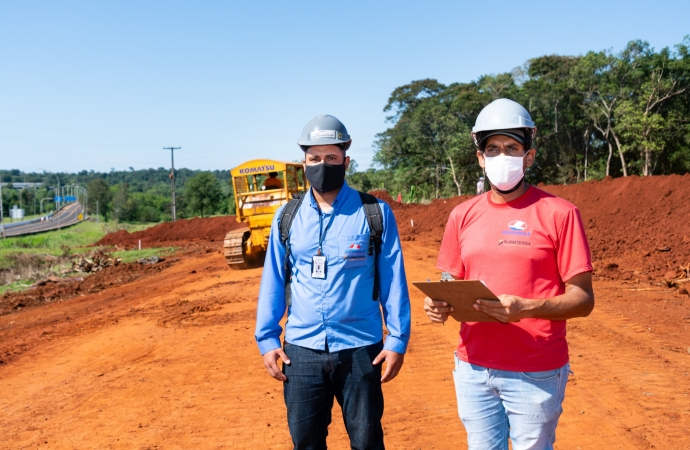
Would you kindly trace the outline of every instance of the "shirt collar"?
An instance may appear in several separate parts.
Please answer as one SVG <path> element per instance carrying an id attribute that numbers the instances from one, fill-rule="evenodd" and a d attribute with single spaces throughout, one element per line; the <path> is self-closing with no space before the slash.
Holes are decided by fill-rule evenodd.
<path id="1" fill-rule="evenodd" d="M 347 199 L 352 188 L 349 187 L 345 180 L 335 200 L 331 206 L 333 207 L 334 211 L 339 210 L 340 206 L 345 203 Z M 310 202 L 311 206 L 315 209 L 319 209 L 318 205 L 315 199 L 311 187 L 309 190 Z"/>

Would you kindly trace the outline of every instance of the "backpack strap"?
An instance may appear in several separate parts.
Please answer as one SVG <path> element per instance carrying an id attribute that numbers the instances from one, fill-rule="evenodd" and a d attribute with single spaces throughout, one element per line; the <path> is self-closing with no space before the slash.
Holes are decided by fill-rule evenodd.
<path id="1" fill-rule="evenodd" d="M 363 206 L 367 222 L 370 229 L 370 233 L 368 251 L 368 255 L 374 255 L 375 259 L 374 274 L 374 286 L 372 296 L 372 301 L 378 301 L 380 296 L 380 285 L 378 273 L 378 257 L 381 252 L 382 241 L 382 237 L 384 229 L 383 222 L 383 213 L 376 197 L 368 193 L 358 192 Z M 286 291 L 286 301 L 289 306 L 291 303 L 291 294 L 288 290 L 290 285 L 291 273 L 291 269 L 289 259 L 291 254 L 289 242 L 290 229 L 293 221 L 306 194 L 300 195 L 293 195 L 293 199 L 289 201 L 283 209 L 281 213 L 279 221 L 280 237 L 281 242 L 286 248 L 284 264 L 286 275 L 285 279 Z"/>
<path id="2" fill-rule="evenodd" d="M 381 251 L 383 230 L 384 231 L 382 211 L 377 199 L 373 195 L 366 193 L 358 192 L 360 196 L 370 230 L 369 244 L 368 249 L 368 255 L 375 255 L 374 280 L 374 284 L 372 300 L 378 301 L 380 297 L 380 286 L 378 270 L 378 258 Z"/>
<path id="3" fill-rule="evenodd" d="M 279 221 L 280 237 L 281 242 L 286 248 L 286 252 L 284 262 L 284 267 L 286 272 L 285 285 L 289 285 L 291 275 L 291 271 L 289 259 L 291 254 L 289 242 L 289 234 L 292 223 L 303 200 L 306 195 L 304 194 L 299 195 L 294 194 L 292 199 L 286 204 L 281 213 Z"/>

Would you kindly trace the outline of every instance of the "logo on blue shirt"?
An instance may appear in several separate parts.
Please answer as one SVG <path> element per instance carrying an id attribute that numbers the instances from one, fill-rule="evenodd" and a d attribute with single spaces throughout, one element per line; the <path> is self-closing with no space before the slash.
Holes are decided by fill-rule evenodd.
<path id="1" fill-rule="evenodd" d="M 346 248 L 345 252 L 344 259 L 351 261 L 362 261 L 366 259 L 366 254 L 364 250 L 359 243 L 352 243 Z"/>

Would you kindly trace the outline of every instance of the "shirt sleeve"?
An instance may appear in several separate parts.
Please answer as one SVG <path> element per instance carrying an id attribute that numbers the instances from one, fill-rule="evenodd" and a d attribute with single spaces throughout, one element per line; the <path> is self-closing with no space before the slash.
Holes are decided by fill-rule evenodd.
<path id="1" fill-rule="evenodd" d="M 558 238 L 557 260 L 558 268 L 561 278 L 564 282 L 581 273 L 592 271 L 590 251 L 583 223 L 578 209 L 573 206 L 566 214 L 562 222 Z"/>
<path id="2" fill-rule="evenodd" d="M 276 213 L 272 224 L 262 276 L 258 300 L 255 336 L 259 349 L 262 355 L 267 352 L 281 347 L 280 340 L 282 329 L 279 323 L 286 311 L 285 292 L 285 274 L 284 261 L 286 250 L 280 239 L 279 220 L 282 211 L 282 207 Z"/>
<path id="3" fill-rule="evenodd" d="M 382 306 L 385 323 L 389 334 L 384 342 L 384 349 L 404 354 L 406 351 L 410 336 L 411 323 L 410 310 L 410 301 L 400 240 L 396 221 L 389 206 L 383 202 L 379 202 L 384 216 L 384 230 L 382 238 L 381 252 L 378 262 L 378 271 L 380 283 L 380 302 Z"/>
<path id="4" fill-rule="evenodd" d="M 450 215 L 447 223 L 439 253 L 437 264 L 437 268 L 444 272 L 448 272 L 456 279 L 464 279 L 465 272 L 462 260 L 461 249 L 459 239 L 459 232 L 457 224 L 457 216 L 454 210 Z"/>

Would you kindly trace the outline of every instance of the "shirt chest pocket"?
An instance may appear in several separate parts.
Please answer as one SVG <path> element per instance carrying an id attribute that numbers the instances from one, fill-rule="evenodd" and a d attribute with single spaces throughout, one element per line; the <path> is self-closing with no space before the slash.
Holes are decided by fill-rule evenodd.
<path id="1" fill-rule="evenodd" d="M 339 255 L 344 260 L 344 269 L 366 266 L 368 254 L 367 256 L 369 241 L 369 234 L 362 234 L 358 235 L 339 236 Z"/>

